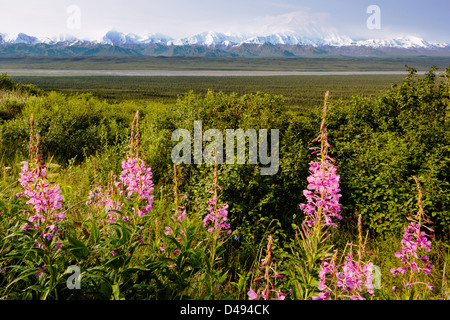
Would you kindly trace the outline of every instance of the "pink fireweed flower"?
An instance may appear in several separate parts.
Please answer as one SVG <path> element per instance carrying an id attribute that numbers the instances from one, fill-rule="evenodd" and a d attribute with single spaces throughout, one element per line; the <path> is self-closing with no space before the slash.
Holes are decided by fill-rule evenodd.
<path id="1" fill-rule="evenodd" d="M 128 154 L 122 162 L 122 171 L 119 178 L 120 182 L 116 183 L 117 187 L 122 187 L 120 191 L 120 195 L 126 195 L 128 199 L 137 194 L 139 200 L 146 200 L 146 205 L 135 212 L 138 216 L 142 216 L 149 212 L 152 208 L 153 200 L 154 196 L 152 194 L 154 189 L 152 179 L 151 167 L 145 165 L 143 159 Z"/>
<path id="2" fill-rule="evenodd" d="M 341 219 L 340 210 L 340 205 L 339 200 L 341 196 L 339 186 L 339 181 L 340 177 L 337 173 L 337 167 L 332 164 L 335 160 L 328 155 L 328 149 L 333 147 L 328 143 L 327 132 L 325 124 L 327 113 L 327 102 L 329 93 L 328 90 L 325 96 L 325 100 L 319 136 L 312 142 L 320 142 L 320 147 L 312 147 L 313 154 L 317 154 L 317 160 L 311 161 L 309 169 L 310 175 L 307 179 L 308 183 L 307 188 L 303 193 L 307 200 L 307 204 L 300 204 L 300 209 L 305 212 L 306 218 L 305 223 L 310 227 L 318 225 L 324 225 L 337 227 L 337 224 L 333 222 L 332 218 Z"/>
<path id="3" fill-rule="evenodd" d="M 426 275 L 430 274 L 433 267 L 429 262 L 428 256 L 422 254 L 431 250 L 431 239 L 434 236 L 427 233 L 421 229 L 424 228 L 433 233 L 433 230 L 424 224 L 431 224 L 431 221 L 426 220 L 426 216 L 423 211 L 422 202 L 422 189 L 419 180 L 414 176 L 418 190 L 418 200 L 419 212 L 412 218 L 407 218 L 410 222 L 408 226 L 404 228 L 403 238 L 401 242 L 401 249 L 394 254 L 403 263 L 403 267 L 393 268 L 390 271 L 392 275 L 401 277 L 405 288 L 410 289 L 415 284 L 425 284 L 430 290 L 434 287 L 430 284 L 418 281 L 418 276 L 421 272 Z"/>
<path id="4" fill-rule="evenodd" d="M 335 261 L 336 256 L 334 255 L 329 258 L 324 259 L 320 266 L 319 277 L 319 284 L 318 288 L 322 292 L 317 296 L 313 297 L 313 300 L 320 300 L 331 299 L 331 294 L 337 293 L 334 299 L 345 298 L 353 300 L 362 300 L 366 299 L 361 294 L 367 294 L 374 295 L 373 286 L 373 263 L 369 261 L 365 263 L 354 261 L 353 256 L 350 252 L 345 258 L 345 262 L 343 264 L 336 266 Z"/>
<path id="5" fill-rule="evenodd" d="M 140 158 L 139 141 L 139 114 L 137 111 L 132 124 L 131 137 L 125 157 L 121 165 L 122 169 L 118 182 L 114 182 L 114 177 L 113 172 L 110 173 L 107 190 L 103 189 L 100 184 L 92 188 L 89 194 L 89 199 L 85 204 L 94 206 L 95 208 L 108 210 L 107 218 L 108 222 L 114 222 L 120 219 L 127 221 L 132 220 L 132 217 L 140 217 L 151 211 L 154 197 L 152 193 L 154 189 L 152 177 L 151 167 L 144 164 L 144 160 Z M 122 216 L 117 211 L 121 211 L 124 204 L 122 201 L 128 201 L 134 205 L 131 209 L 132 215 L 126 214 Z M 95 166 L 94 168 L 94 177 L 95 175 Z"/>
<path id="6" fill-rule="evenodd" d="M 36 269 L 39 269 L 44 270 L 42 271 L 40 271 L 35 274 L 37 277 L 40 277 L 43 273 L 45 269 L 46 270 L 48 269 L 44 266 L 40 267 L 36 267 Z"/>
<path id="7" fill-rule="evenodd" d="M 209 226 L 208 231 L 212 233 L 217 231 L 218 237 L 224 232 L 230 234 L 231 232 L 229 223 L 227 223 L 228 217 L 228 204 L 222 204 L 222 207 L 217 208 L 217 203 L 215 195 L 214 196 L 208 200 L 208 210 L 209 212 L 203 220 L 204 225 L 205 227 Z"/>
<path id="8" fill-rule="evenodd" d="M 350 252 L 345 257 L 344 263 L 340 265 L 336 266 L 337 254 L 337 249 L 333 255 L 329 255 L 321 261 L 319 275 L 319 283 L 318 288 L 322 293 L 312 298 L 315 300 L 331 299 L 331 295 L 334 295 L 334 299 L 343 298 L 354 300 L 364 300 L 363 294 L 374 295 L 373 284 L 374 266 L 372 261 L 362 262 L 362 253 L 372 254 L 365 250 L 366 243 L 363 243 L 362 232 L 362 219 L 360 214 L 358 220 L 359 243 L 356 255 Z M 350 243 L 350 247 L 356 246 Z M 353 259 L 357 255 L 358 259 Z"/>
<path id="9" fill-rule="evenodd" d="M 176 220 L 177 219 L 180 222 L 184 221 L 186 218 L 186 211 L 183 207 L 184 210 L 183 211 L 177 210 L 176 214 L 177 216 Z"/>
<path id="10" fill-rule="evenodd" d="M 28 199 L 26 204 L 32 206 L 33 210 L 25 210 L 23 214 L 30 214 L 28 220 L 45 240 L 50 241 L 58 234 L 57 227 L 58 222 L 66 217 L 61 211 L 63 197 L 59 188 L 54 182 L 49 182 L 47 179 L 46 167 L 41 164 L 40 151 L 40 139 L 39 135 L 33 136 L 34 126 L 33 118 L 31 118 L 30 151 L 28 162 L 24 162 L 21 168 L 20 177 L 18 180 L 22 188 L 22 192 L 18 193 L 17 197 L 25 197 Z M 46 244 L 36 241 L 38 247 L 45 248 Z M 32 226 L 27 226 L 22 229 L 27 230 Z"/>
<path id="11" fill-rule="evenodd" d="M 300 209 L 303 210 L 306 215 L 306 223 L 311 227 L 317 223 L 318 211 L 320 210 L 323 223 L 337 228 L 337 223 L 333 223 L 332 218 L 342 219 L 342 216 L 339 214 L 340 210 L 340 205 L 339 200 L 341 196 L 339 186 L 339 175 L 336 174 L 338 168 L 327 161 L 321 164 L 319 161 L 312 161 L 310 164 L 310 175 L 307 179 L 308 183 L 307 189 L 303 193 L 307 200 L 307 204 L 300 204 Z"/>
<path id="12" fill-rule="evenodd" d="M 250 300 L 257 300 L 259 296 L 250 286 L 250 290 L 247 293 L 248 296 Z"/>
<path id="13" fill-rule="evenodd" d="M 90 205 L 99 210 L 106 209 L 107 212 L 106 219 L 110 223 L 115 221 L 120 218 L 119 213 L 111 210 L 120 210 L 122 203 L 118 198 L 113 196 L 113 191 L 111 190 L 112 186 L 104 191 L 100 185 L 90 190 L 89 195 L 89 199 L 85 204 Z M 98 213 L 96 211 L 96 216 Z"/>
<path id="14" fill-rule="evenodd" d="M 122 171 L 119 178 L 120 181 L 116 183 L 116 186 L 120 188 L 120 195 L 126 195 L 127 200 L 131 200 L 132 197 L 136 197 L 138 201 L 144 201 L 144 204 L 132 210 L 134 214 L 140 217 L 151 211 L 154 197 L 152 194 L 154 187 L 152 180 L 152 174 L 151 167 L 144 164 L 144 160 L 140 156 L 141 152 L 139 149 L 140 142 L 139 123 L 139 111 L 137 111 L 132 123 L 131 134 L 126 157 L 122 162 Z"/>
<path id="15" fill-rule="evenodd" d="M 280 291 L 276 291 L 277 296 L 276 300 L 285 300 L 285 295 L 280 289 Z"/>
<path id="16" fill-rule="evenodd" d="M 165 234 L 166 235 L 172 235 L 173 233 L 172 229 L 171 228 L 166 226 L 165 229 L 166 229 Z"/>
<path id="17" fill-rule="evenodd" d="M 260 298 L 264 300 L 269 300 L 269 297 L 267 292 L 267 288 L 264 289 L 262 293 L 256 292 L 254 291 L 252 287 L 250 287 L 250 289 L 247 293 L 249 300 L 257 300 Z M 276 296 L 276 298 L 272 298 L 271 300 L 285 300 L 285 294 L 280 290 L 276 291 L 272 284 L 270 292 L 274 292 Z"/>
<path id="18" fill-rule="evenodd" d="M 23 188 L 23 192 L 17 194 L 18 197 L 25 196 L 29 199 L 26 203 L 33 206 L 33 208 L 37 215 L 41 213 L 48 213 L 57 211 L 61 209 L 61 204 L 64 197 L 62 195 L 58 185 L 49 186 L 55 182 L 50 183 L 46 179 L 46 171 L 44 166 L 39 166 L 35 168 L 29 166 L 26 162 L 21 168 L 20 178 L 18 180 Z M 55 216 L 56 220 L 60 220 L 58 216 Z"/>
<path id="19" fill-rule="evenodd" d="M 218 162 L 217 164 L 215 149 L 213 150 L 214 160 L 214 167 L 213 184 L 213 188 L 207 191 L 212 194 L 212 198 L 208 199 L 208 208 L 209 213 L 203 218 L 204 227 L 208 227 L 207 231 L 215 234 L 215 237 L 220 238 L 221 234 L 225 232 L 226 233 L 231 234 L 230 225 L 228 222 L 228 204 L 224 204 L 220 207 L 217 200 L 218 200 L 217 189 L 222 190 L 218 184 Z"/>
<path id="20" fill-rule="evenodd" d="M 174 214 L 171 218 L 174 224 L 174 229 L 173 228 L 169 226 L 165 226 L 165 230 L 167 230 L 163 233 L 167 236 L 174 236 L 174 230 L 178 233 L 181 234 L 181 237 L 176 238 L 177 242 L 181 244 L 182 238 L 186 237 L 185 231 L 186 230 L 182 228 L 182 223 L 186 218 L 186 210 L 183 206 L 178 208 L 182 210 L 176 210 Z M 161 253 L 166 251 L 166 246 L 162 240 L 160 243 L 160 249 Z M 177 249 L 173 251 L 173 255 L 177 255 L 180 251 Z M 166 257 L 168 257 L 171 255 L 167 252 Z"/>

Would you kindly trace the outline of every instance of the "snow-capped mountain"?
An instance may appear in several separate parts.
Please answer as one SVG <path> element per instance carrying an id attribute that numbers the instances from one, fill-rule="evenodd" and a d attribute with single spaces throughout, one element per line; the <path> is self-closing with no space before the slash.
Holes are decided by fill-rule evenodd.
<path id="1" fill-rule="evenodd" d="M 117 46 L 124 45 L 142 45 L 158 43 L 159 44 L 166 44 L 173 39 L 168 36 L 158 33 L 148 33 L 150 34 L 139 35 L 132 33 L 125 34 L 114 30 L 110 30 L 112 31 L 107 32 L 100 42 L 102 44 L 108 44 Z"/>
<path id="2" fill-rule="evenodd" d="M 0 33 L 0 44 L 27 44 L 31 45 L 40 43 L 53 44 L 62 42 L 75 43 L 91 43 L 106 44 L 115 46 L 160 44 L 170 46 L 183 46 L 187 45 L 208 46 L 238 46 L 246 43 L 251 44 L 262 44 L 267 43 L 275 45 L 304 45 L 316 47 L 329 46 L 352 46 L 378 48 L 384 47 L 395 48 L 441 48 L 449 46 L 449 44 L 443 43 L 435 43 L 429 42 L 421 38 L 413 36 L 403 36 L 391 39 L 369 39 L 353 40 L 346 36 L 342 36 L 335 34 L 327 34 L 322 37 L 314 36 L 305 36 L 301 34 L 289 31 L 267 34 L 237 34 L 214 32 L 205 32 L 186 37 L 175 39 L 169 36 L 159 33 L 149 33 L 140 35 L 132 33 L 127 34 L 114 30 L 110 30 L 101 39 L 92 41 L 77 39 L 76 37 L 68 35 L 62 35 L 40 39 L 23 33 L 15 34 L 6 34 Z"/>
<path id="3" fill-rule="evenodd" d="M 31 44 L 29 45 L 35 44 L 43 42 L 36 37 L 27 35 L 23 33 L 13 34 L 6 34 L 0 33 L 0 44 Z"/>
<path id="4" fill-rule="evenodd" d="M 189 45 L 212 46 L 223 45 L 227 46 L 231 46 L 236 45 L 246 40 L 246 36 L 238 34 L 233 34 L 214 32 L 205 32 L 188 37 L 176 39 L 171 40 L 167 42 L 167 45 Z"/>
<path id="5" fill-rule="evenodd" d="M 407 48 L 405 49 L 414 48 L 442 48 L 448 46 L 447 44 L 443 43 L 432 43 L 428 42 L 423 39 L 413 36 L 408 36 L 404 37 L 399 37 L 392 39 L 387 40 L 373 39 L 363 40 L 357 41 L 353 44 L 357 46 L 362 46 L 376 48 L 384 47 L 397 48 Z"/>
<path id="6" fill-rule="evenodd" d="M 401 36 L 390 39 L 361 39 L 355 40 L 332 31 L 296 32 L 292 30 L 272 30 L 266 33 L 250 33 L 244 34 L 224 33 L 209 31 L 178 39 L 159 33 L 145 33 L 141 34 L 127 33 L 111 30 L 106 33 L 101 39 L 95 40 L 80 39 L 72 35 L 62 34 L 51 37 L 39 38 L 22 33 L 16 34 L 8 34 L 0 33 L 0 56 L 29 55 L 50 55 L 54 56 L 77 55 L 124 55 L 145 56 L 152 55 L 205 56 L 228 57 L 238 56 L 255 57 L 297 56 L 338 55 L 352 56 L 421 55 L 450 56 L 450 45 L 445 43 L 434 43 L 415 36 Z"/>
<path id="7" fill-rule="evenodd" d="M 343 37 L 335 35 L 328 35 L 322 38 L 316 36 L 314 37 L 304 36 L 294 32 L 289 31 L 287 32 L 270 34 L 268 35 L 257 35 L 244 40 L 240 43 L 246 43 L 261 44 L 268 43 L 276 45 L 303 45 L 316 47 L 327 46 L 347 46 L 352 44 L 353 40 L 347 37 Z"/>

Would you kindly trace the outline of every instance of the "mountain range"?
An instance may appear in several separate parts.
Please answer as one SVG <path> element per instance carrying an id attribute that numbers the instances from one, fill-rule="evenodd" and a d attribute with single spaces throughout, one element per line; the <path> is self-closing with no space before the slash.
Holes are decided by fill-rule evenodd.
<path id="1" fill-rule="evenodd" d="M 40 38 L 22 33 L 16 34 L 6 34 L 0 33 L 0 56 L 197 56 L 220 57 L 285 57 L 338 56 L 370 57 L 391 56 L 417 56 L 421 55 L 450 57 L 450 45 L 446 43 L 435 43 L 413 36 L 406 36 L 389 39 L 364 39 L 354 40 L 348 37 L 331 34 L 323 36 L 303 36 L 292 31 L 273 33 L 264 35 L 252 34 L 236 34 L 213 32 L 205 32 L 188 37 L 175 39 L 160 33 L 149 33 L 141 35 L 130 33 L 126 34 L 112 29 L 99 40 L 84 40 L 68 35 Z"/>

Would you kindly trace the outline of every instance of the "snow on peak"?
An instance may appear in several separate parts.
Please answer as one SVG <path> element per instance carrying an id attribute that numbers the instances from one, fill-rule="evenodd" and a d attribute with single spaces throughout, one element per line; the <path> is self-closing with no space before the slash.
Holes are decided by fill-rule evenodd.
<path id="1" fill-rule="evenodd" d="M 40 42 L 38 39 L 38 38 L 24 34 L 25 33 L 19 33 L 14 43 L 19 44 L 19 43 L 30 44 L 35 44 Z"/>
<path id="2" fill-rule="evenodd" d="M 171 40 L 166 43 L 169 45 L 203 45 L 207 46 L 224 45 L 226 46 L 233 45 L 240 43 L 243 39 L 241 35 L 228 34 L 210 31 L 209 32 L 205 32 L 188 37 L 176 39 Z"/>
<path id="3" fill-rule="evenodd" d="M 219 46 L 238 46 L 244 44 L 259 44 L 269 43 L 275 45 L 305 45 L 317 47 L 326 46 L 333 46 L 337 47 L 346 46 L 351 46 L 377 48 L 416 48 L 420 49 L 427 48 L 444 48 L 450 46 L 445 43 L 438 43 L 428 42 L 423 39 L 416 36 L 401 36 L 389 39 L 373 39 L 353 40 L 347 36 L 343 36 L 332 30 L 310 30 L 303 32 L 304 30 L 292 31 L 296 28 L 291 28 L 274 32 L 240 34 L 234 33 L 225 33 L 210 31 L 197 34 L 187 37 L 175 39 L 160 33 L 154 33 L 138 34 L 130 33 L 126 34 L 115 30 L 111 30 L 106 33 L 101 40 L 95 41 L 81 40 L 71 35 L 63 34 L 57 36 L 40 39 L 23 33 L 15 34 L 8 34 L 0 33 L 0 44 L 35 44 L 39 43 L 52 44 L 62 43 L 68 45 L 80 45 L 88 43 L 93 43 L 108 44 L 116 46 L 129 45 L 144 45 L 157 44 L 173 46 L 191 45 L 206 46 L 210 47 Z M 292 19 L 288 21 L 290 27 L 294 23 Z"/>
<path id="4" fill-rule="evenodd" d="M 115 30 L 111 30 L 106 33 L 101 42 L 101 43 L 105 44 L 109 44 L 117 46 L 123 45 L 144 44 L 150 44 L 157 43 L 166 44 L 171 38 L 162 34 L 158 33 L 151 33 L 143 35 L 140 35 L 132 33 L 125 34 Z"/>
<path id="5" fill-rule="evenodd" d="M 37 38 L 33 36 L 30 36 L 24 33 L 14 34 L 5 34 L 1 33 L 0 36 L 0 43 L 2 44 L 6 43 L 7 44 L 34 44 L 42 42 Z"/>
<path id="6" fill-rule="evenodd" d="M 439 44 L 432 44 L 418 37 L 414 36 L 406 36 L 402 37 L 398 37 L 391 39 L 372 39 L 356 41 L 355 45 L 359 46 L 363 46 L 377 48 L 383 47 L 402 48 L 428 48 L 436 46 L 439 46 Z"/>

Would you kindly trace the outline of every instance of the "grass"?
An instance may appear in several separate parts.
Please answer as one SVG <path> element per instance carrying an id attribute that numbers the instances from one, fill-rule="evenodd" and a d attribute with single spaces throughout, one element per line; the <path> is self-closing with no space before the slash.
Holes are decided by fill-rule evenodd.
<path id="1" fill-rule="evenodd" d="M 272 76 L 254 77 L 250 76 L 238 77 L 210 77 L 194 76 L 190 77 L 158 76 L 147 77 L 143 76 L 47 76 L 11 76 L 16 82 L 31 83 L 47 91 L 56 91 L 66 93 L 91 93 L 95 96 L 112 101 L 142 99 L 160 102 L 174 103 L 180 94 L 192 90 L 197 93 L 206 93 L 209 88 L 215 91 L 222 91 L 228 94 L 234 92 L 240 94 L 255 93 L 259 91 L 284 96 L 286 100 L 286 105 L 295 110 L 305 107 L 311 107 L 322 103 L 321 97 L 326 90 L 330 90 L 334 99 L 349 100 L 351 96 L 356 94 L 375 95 L 381 91 L 389 89 L 393 83 L 401 83 L 403 75 L 376 75 L 314 76 Z"/>

